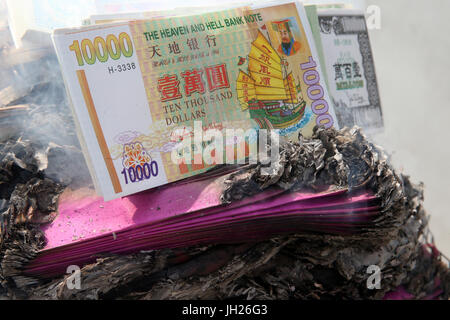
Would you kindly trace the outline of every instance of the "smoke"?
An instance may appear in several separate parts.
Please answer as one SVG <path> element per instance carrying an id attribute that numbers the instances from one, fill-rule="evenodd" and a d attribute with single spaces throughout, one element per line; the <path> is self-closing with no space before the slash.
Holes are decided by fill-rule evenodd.
<path id="1" fill-rule="evenodd" d="M 39 163 L 39 167 L 45 175 L 57 182 L 67 186 L 78 187 L 91 184 L 90 176 L 82 154 L 80 145 L 76 133 L 76 129 L 58 62 L 49 33 L 33 30 L 28 30 L 21 39 L 23 46 L 18 49 L 14 47 L 7 25 L 0 32 L 0 58 L 2 62 L 2 67 L 0 73 L 0 149 L 6 142 L 31 141 L 35 150 L 35 157 Z M 0 5 L 0 27 L 4 21 L 2 13 L 3 1 Z M 4 30 L 9 37 L 3 35 Z"/>

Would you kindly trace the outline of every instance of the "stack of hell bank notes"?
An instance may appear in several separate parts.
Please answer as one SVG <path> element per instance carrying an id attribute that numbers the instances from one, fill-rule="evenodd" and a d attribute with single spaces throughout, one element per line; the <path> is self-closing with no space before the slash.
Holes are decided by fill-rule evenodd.
<path id="1" fill-rule="evenodd" d="M 96 24 L 80 28 L 55 30 L 53 39 L 72 104 L 84 153 L 98 193 L 107 201 L 203 173 L 216 165 L 260 160 L 260 132 L 269 131 L 279 137 L 296 140 L 299 133 L 308 137 L 316 125 L 336 128 L 358 124 L 369 129 L 382 127 L 382 121 L 373 63 L 363 16 L 353 14 L 326 14 L 307 7 L 308 15 L 301 3 L 295 1 L 262 5 L 250 4 L 228 8 L 195 8 L 192 15 L 186 15 L 187 9 L 164 12 L 152 12 L 127 15 L 96 18 Z"/>
<path id="2" fill-rule="evenodd" d="M 261 6 L 250 5 L 186 16 L 176 13 L 169 17 L 161 17 L 160 13 L 148 14 L 149 18 L 134 20 L 121 20 L 74 29 L 56 29 L 53 39 L 79 127 L 79 134 L 97 191 L 107 200 L 124 196 L 186 178 L 204 172 L 218 164 L 231 163 L 247 158 L 257 159 L 258 137 L 261 130 L 268 130 L 288 139 L 297 139 L 299 133 L 308 137 L 316 125 L 339 127 L 335 108 L 329 95 L 309 21 L 303 6 L 296 1 Z"/>
<path id="3" fill-rule="evenodd" d="M 117 254 L 136 252 L 142 250 L 154 250 L 166 248 L 183 248 L 196 245 L 221 244 L 260 241 L 277 235 L 304 232 L 323 233 L 343 236 L 357 234 L 365 228 L 370 228 L 380 216 L 380 199 L 364 189 L 349 193 L 347 189 L 326 188 L 318 192 L 286 191 L 276 186 L 270 187 L 260 193 L 229 204 L 223 204 L 220 200 L 225 179 L 228 175 L 208 176 L 201 175 L 202 179 L 182 181 L 118 199 L 105 202 L 99 197 L 84 190 L 71 191 L 66 190 L 61 197 L 58 210 L 59 214 L 53 222 L 42 227 L 46 240 L 46 246 L 25 268 L 26 273 L 36 276 L 49 277 L 64 273 L 70 265 L 82 265 L 95 261 L 99 254 L 107 252 Z"/>

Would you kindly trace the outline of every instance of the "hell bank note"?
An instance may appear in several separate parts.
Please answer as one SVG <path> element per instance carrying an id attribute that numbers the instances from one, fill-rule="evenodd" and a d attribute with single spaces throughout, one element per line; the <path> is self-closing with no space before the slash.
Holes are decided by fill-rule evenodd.
<path id="1" fill-rule="evenodd" d="M 356 10 L 318 10 L 318 25 L 322 48 L 318 55 L 323 54 L 322 59 L 328 81 L 328 89 L 335 108 L 338 122 L 341 127 L 351 127 L 355 125 L 362 127 L 367 131 L 380 131 L 383 127 L 383 119 L 373 57 L 367 28 L 364 13 Z"/>
<path id="2" fill-rule="evenodd" d="M 200 135 L 212 128 L 224 132 L 228 129 L 271 129 L 288 138 L 297 139 L 299 131 L 306 136 L 311 135 L 313 127 L 318 124 L 327 127 L 336 126 L 335 114 L 328 95 L 310 28 L 303 6 L 295 1 L 282 4 L 262 7 L 243 7 L 197 15 L 129 21 L 67 29 L 56 30 L 53 37 L 79 129 L 80 140 L 98 192 L 107 200 L 127 195 L 175 181 L 203 172 L 220 162 L 206 163 L 201 161 L 203 151 L 196 148 L 179 152 L 192 152 L 194 158 L 200 157 L 200 161 L 173 161 L 173 152 L 184 138 L 195 135 L 195 124 L 201 123 Z M 226 140 L 224 157 L 238 157 L 233 150 L 236 139 Z M 249 136 L 244 142 L 248 153 L 248 144 L 256 143 Z"/>

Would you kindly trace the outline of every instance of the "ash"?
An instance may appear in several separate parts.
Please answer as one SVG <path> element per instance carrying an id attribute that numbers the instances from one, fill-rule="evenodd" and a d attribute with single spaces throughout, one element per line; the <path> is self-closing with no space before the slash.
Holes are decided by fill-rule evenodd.
<path id="1" fill-rule="evenodd" d="M 3 68 L 0 72 L 0 284 L 0 297 L 5 288 L 20 286 L 21 280 L 28 285 L 39 282 L 22 275 L 21 267 L 36 255 L 45 245 L 45 238 L 39 226 L 52 221 L 57 215 L 59 195 L 67 188 L 91 187 L 92 183 L 76 134 L 75 124 L 69 107 L 63 80 L 59 70 L 59 65 L 48 34 L 35 31 L 24 34 L 24 48 L 15 49 L 10 39 L 1 39 L 0 56 Z M 43 37 L 47 40 L 48 46 L 42 46 Z"/>

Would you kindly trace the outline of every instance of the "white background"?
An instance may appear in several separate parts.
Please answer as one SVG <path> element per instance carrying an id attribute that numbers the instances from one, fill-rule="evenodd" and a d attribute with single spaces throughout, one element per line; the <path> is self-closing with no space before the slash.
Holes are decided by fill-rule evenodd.
<path id="1" fill-rule="evenodd" d="M 375 4 L 381 8 L 381 30 L 372 30 L 370 34 L 381 97 L 382 106 L 386 128 L 385 133 L 377 138 L 381 145 L 393 154 L 393 163 L 405 173 L 411 176 L 413 181 L 423 181 L 425 185 L 425 206 L 431 217 L 431 229 L 435 237 L 437 246 L 446 256 L 450 256 L 450 87 L 450 0 L 368 0 L 367 5 Z"/>

